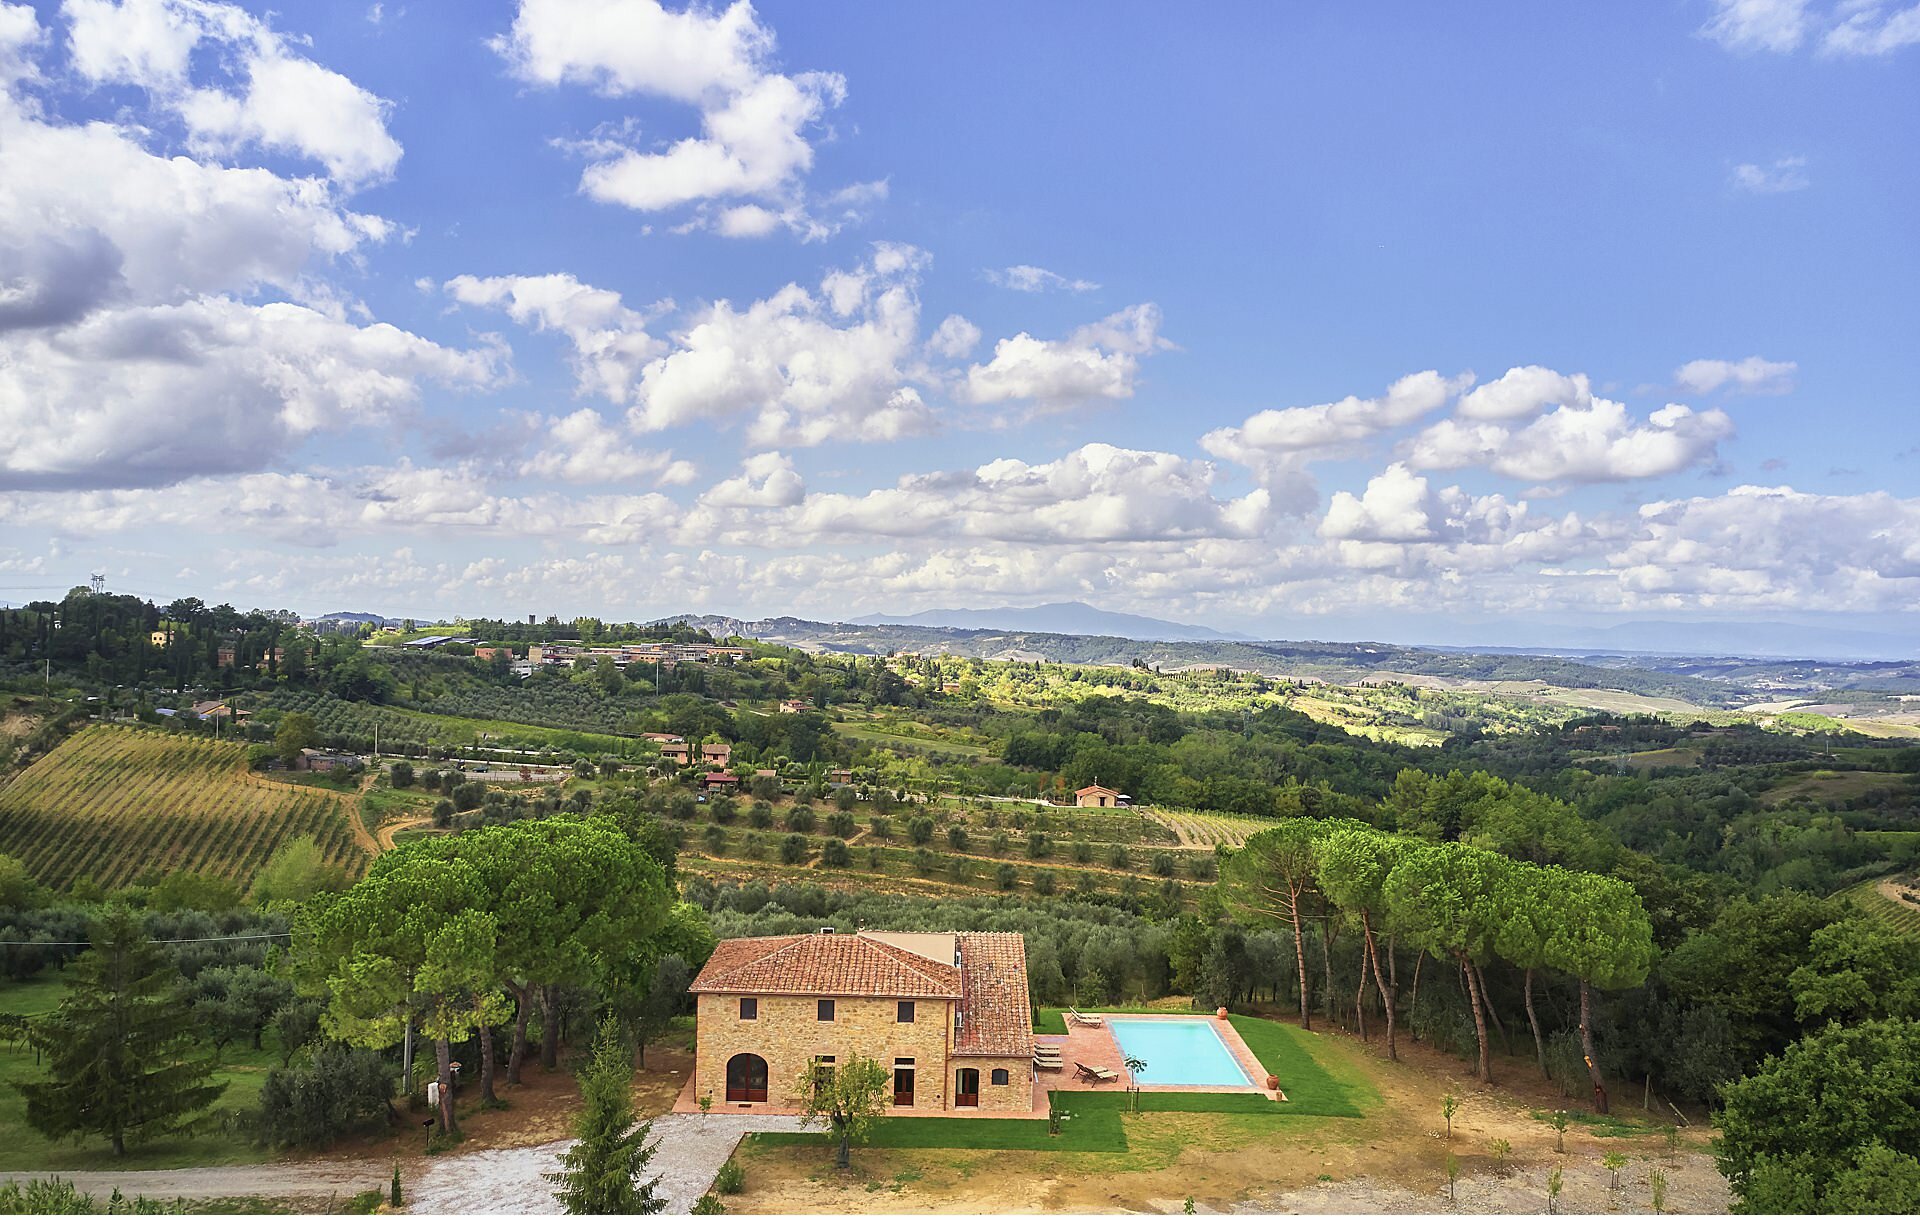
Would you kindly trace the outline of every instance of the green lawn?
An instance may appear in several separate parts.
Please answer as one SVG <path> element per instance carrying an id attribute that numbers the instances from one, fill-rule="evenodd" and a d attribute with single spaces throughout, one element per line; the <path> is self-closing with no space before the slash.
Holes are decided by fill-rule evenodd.
<path id="1" fill-rule="evenodd" d="M 1228 1019 L 1266 1070 L 1277 1078 L 1288 1101 L 1284 1107 L 1289 1113 L 1341 1117 L 1364 1117 L 1366 1107 L 1379 1104 L 1378 1094 L 1353 1067 L 1339 1059 L 1340 1051 L 1320 1036 L 1289 1025 L 1250 1016 L 1233 1015 Z"/>
<path id="2" fill-rule="evenodd" d="M 30 1046 L 0 1044 L 0 1170 L 72 1171 L 106 1169 L 147 1169 L 260 1163 L 269 1159 L 269 1151 L 250 1142 L 244 1120 L 231 1117 L 255 1107 L 267 1070 L 280 1062 L 270 1034 L 266 1050 L 228 1046 L 215 1079 L 229 1085 L 210 1115 L 206 1130 L 131 1148 L 125 1158 L 115 1158 L 104 1139 L 50 1141 L 26 1124 L 26 1099 L 14 1085 L 45 1078 Z M 35 1016 L 52 1010 L 60 1001 L 65 985 L 56 974 L 24 983 L 0 985 L 0 1011 Z M 222 1116 L 227 1116 L 230 1133 L 222 1130 Z"/>
<path id="3" fill-rule="evenodd" d="M 1127 1145 L 1118 1107 L 1082 1105 L 1083 1100 L 1097 1097 L 1092 1093 L 1055 1093 L 1070 1114 L 1058 1136 L 1048 1134 L 1048 1122 L 1040 1119 L 893 1117 L 879 1119 L 863 1147 L 894 1149 L 956 1149 L 1091 1152 L 1125 1151 Z M 769 1146 L 827 1144 L 830 1136 L 824 1131 L 758 1133 L 747 1137 Z"/>

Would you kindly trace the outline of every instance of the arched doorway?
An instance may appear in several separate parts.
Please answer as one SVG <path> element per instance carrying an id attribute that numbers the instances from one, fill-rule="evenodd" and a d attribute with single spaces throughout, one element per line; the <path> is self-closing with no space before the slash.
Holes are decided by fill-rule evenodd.
<path id="1" fill-rule="evenodd" d="M 768 1097 L 768 1065 L 762 1057 L 751 1053 L 742 1053 L 732 1057 L 728 1062 L 726 1072 L 726 1099 L 729 1103 L 744 1102 L 765 1102 Z"/>

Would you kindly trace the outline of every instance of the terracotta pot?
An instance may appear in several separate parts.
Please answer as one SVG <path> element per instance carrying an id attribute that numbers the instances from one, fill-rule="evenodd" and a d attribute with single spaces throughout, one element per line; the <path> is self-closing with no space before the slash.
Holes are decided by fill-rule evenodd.
<path id="1" fill-rule="evenodd" d="M 1266 1088 L 1270 1091 L 1277 1091 L 1279 1087 L 1279 1081 L 1277 1076 L 1269 1074 L 1266 1078 Z"/>
<path id="2" fill-rule="evenodd" d="M 1228 1017 L 1228 1009 L 1223 1006 L 1218 1008 L 1216 1014 L 1218 1018 L 1223 1020 Z"/>

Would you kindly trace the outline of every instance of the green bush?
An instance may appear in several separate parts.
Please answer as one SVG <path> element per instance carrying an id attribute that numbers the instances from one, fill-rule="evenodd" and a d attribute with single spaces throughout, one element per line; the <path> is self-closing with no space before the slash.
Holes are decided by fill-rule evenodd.
<path id="1" fill-rule="evenodd" d="M 816 815 L 811 808 L 796 806 L 789 810 L 786 819 L 786 826 L 791 831 L 805 833 L 814 830 L 816 823 Z"/>
<path id="2" fill-rule="evenodd" d="M 782 863 L 789 865 L 796 865 L 804 862 L 810 853 L 806 837 L 797 833 L 790 833 L 781 841 L 780 856 Z"/>
<path id="3" fill-rule="evenodd" d="M 271 1146 L 321 1148 L 354 1131 L 384 1123 L 394 1083 L 392 1069 L 380 1052 L 327 1043 L 317 1048 L 306 1060 L 270 1070 L 260 1090 L 259 1140 Z"/>
<path id="4" fill-rule="evenodd" d="M 744 1186 L 744 1171 L 737 1161 L 730 1158 L 721 1166 L 714 1181 L 714 1188 L 721 1194 L 739 1194 Z"/>
<path id="5" fill-rule="evenodd" d="M 851 863 L 851 852 L 845 841 L 839 838 L 830 838 L 824 844 L 822 850 L 822 863 L 829 867 L 848 867 Z"/>

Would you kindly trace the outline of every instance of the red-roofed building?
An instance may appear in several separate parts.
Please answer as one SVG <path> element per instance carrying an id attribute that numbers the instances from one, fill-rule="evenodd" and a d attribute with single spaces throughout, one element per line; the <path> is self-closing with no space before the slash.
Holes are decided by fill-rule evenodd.
<path id="1" fill-rule="evenodd" d="M 1128 797 L 1116 790 L 1093 784 L 1076 791 L 1075 795 L 1077 807 L 1115 807 L 1127 803 Z"/>
<path id="2" fill-rule="evenodd" d="M 710 772 L 702 778 L 702 785 L 708 792 L 737 791 L 741 783 L 741 779 L 736 775 L 725 772 Z"/>
<path id="3" fill-rule="evenodd" d="M 971 1109 L 1026 1114 L 1034 1107 L 1033 1041 L 1023 938 L 1017 933 L 903 933 L 863 931 L 723 940 L 691 986 L 698 1005 L 694 1096 L 710 1095 L 721 1109 L 796 1108 L 804 1076 L 857 1056 L 878 1061 L 893 1074 L 892 1111 L 926 1113 Z"/>

